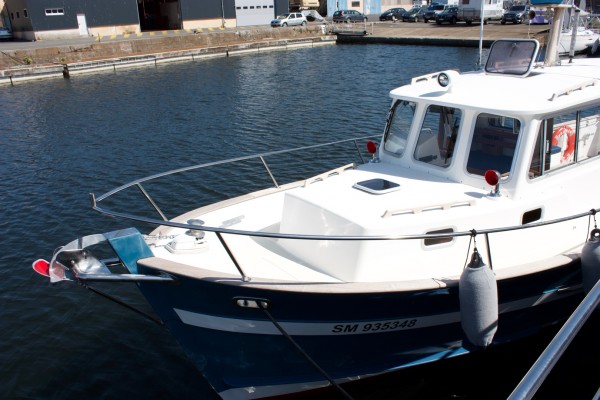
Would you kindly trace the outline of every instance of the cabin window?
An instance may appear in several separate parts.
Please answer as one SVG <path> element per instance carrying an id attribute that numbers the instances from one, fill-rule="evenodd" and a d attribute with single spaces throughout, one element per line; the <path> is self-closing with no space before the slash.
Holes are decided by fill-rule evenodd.
<path id="1" fill-rule="evenodd" d="M 409 132 L 413 118 L 416 106 L 414 102 L 404 101 L 396 101 L 390 111 L 388 118 L 388 125 L 385 137 L 385 142 L 384 147 L 385 151 L 389 152 L 397 156 L 401 156 L 405 150 Z"/>
<path id="2" fill-rule="evenodd" d="M 598 155 L 600 150 L 600 105 L 581 112 L 579 121 L 578 130 L 577 153 L 576 158 L 578 162 Z"/>
<path id="3" fill-rule="evenodd" d="M 543 120 L 539 130 L 535 148 L 530 165 L 529 176 L 533 178 L 543 175 L 547 172 L 558 169 L 600 154 L 600 104 L 586 109 L 549 117 Z"/>
<path id="4" fill-rule="evenodd" d="M 455 144 L 460 125 L 462 111 L 454 108 L 435 105 L 430 105 L 427 110 L 423 120 L 414 154 L 415 160 L 442 167 L 448 167 L 452 159 Z"/>
<path id="5" fill-rule="evenodd" d="M 484 113 L 478 115 L 475 126 L 467 163 L 467 171 L 472 174 L 483 175 L 488 170 L 496 170 L 502 175 L 507 175 L 510 171 L 512 165 L 518 139 L 521 128 L 521 124 L 519 120 L 514 118 Z"/>

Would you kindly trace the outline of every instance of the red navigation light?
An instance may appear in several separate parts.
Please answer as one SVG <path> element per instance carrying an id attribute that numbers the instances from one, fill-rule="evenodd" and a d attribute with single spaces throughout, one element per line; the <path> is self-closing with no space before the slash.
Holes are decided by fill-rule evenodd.
<path id="1" fill-rule="evenodd" d="M 500 174 L 498 171 L 492 170 L 487 170 L 484 175 L 485 179 L 488 184 L 492 186 L 496 186 L 499 182 L 500 178 Z"/>
<path id="2" fill-rule="evenodd" d="M 48 261 L 41 259 L 37 259 L 32 265 L 33 269 L 38 273 L 44 276 L 49 277 L 49 265 Z"/>
<path id="3" fill-rule="evenodd" d="M 371 141 L 368 141 L 367 144 L 367 151 L 371 154 L 375 154 L 377 150 L 377 147 L 375 143 Z"/>

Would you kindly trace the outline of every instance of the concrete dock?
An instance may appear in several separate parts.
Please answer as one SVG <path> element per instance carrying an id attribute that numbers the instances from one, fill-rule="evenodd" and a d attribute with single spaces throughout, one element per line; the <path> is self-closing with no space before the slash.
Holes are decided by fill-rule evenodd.
<path id="1" fill-rule="evenodd" d="M 480 37 L 480 25 L 475 23 L 469 25 L 465 23 L 459 23 L 455 25 L 438 25 L 434 23 L 380 22 L 366 25 L 364 31 L 368 33 L 356 42 L 369 43 L 378 43 L 447 46 L 478 46 Z M 484 25 L 483 32 L 483 38 L 484 46 L 488 46 L 495 40 L 503 38 L 535 38 L 544 44 L 549 25 L 508 24 L 503 25 L 498 22 L 491 22 Z M 341 34 L 337 37 L 339 42 L 356 41 L 357 37 Z M 359 31 L 357 23 L 354 30 Z M 339 30 L 343 33 L 343 25 Z"/>
<path id="2" fill-rule="evenodd" d="M 147 32 L 133 35 L 118 35 L 107 37 L 86 37 L 60 40 L 29 42 L 0 42 L 0 83 L 12 84 L 19 80 L 38 79 L 55 76 L 68 76 L 72 73 L 87 70 L 113 68 L 141 63 L 156 63 L 208 56 L 227 56 L 233 53 L 270 50 L 301 46 L 313 46 L 338 43 L 378 43 L 449 46 L 470 46 L 475 47 L 479 45 L 480 26 L 476 24 L 437 25 L 433 23 L 383 22 L 374 22 L 351 24 L 337 24 L 312 22 L 306 27 L 273 28 L 266 26 L 229 28 L 225 29 L 186 30 Z M 501 38 L 535 38 L 544 43 L 548 25 L 503 25 L 495 22 L 484 25 L 483 34 L 485 48 L 494 40 Z M 378 16 L 370 16 L 370 21 L 375 20 Z"/>

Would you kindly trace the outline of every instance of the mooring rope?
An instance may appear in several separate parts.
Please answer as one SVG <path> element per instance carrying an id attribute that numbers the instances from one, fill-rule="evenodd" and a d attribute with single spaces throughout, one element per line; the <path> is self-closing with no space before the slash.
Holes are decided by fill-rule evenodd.
<path id="1" fill-rule="evenodd" d="M 586 244 L 587 242 L 589 237 L 589 233 L 592 231 L 590 229 L 592 218 L 594 222 L 594 229 L 597 229 L 597 224 L 595 214 L 596 216 L 596 211 L 595 209 L 591 209 L 589 213 L 588 222 L 588 229 L 586 233 Z"/>
<path id="2" fill-rule="evenodd" d="M 153 322 L 154 322 L 160 326 L 165 326 L 163 321 L 140 309 L 128 304 L 121 300 L 107 293 L 90 286 L 84 282 L 79 282 L 83 287 L 91 291 L 128 309 L 148 319 Z"/>

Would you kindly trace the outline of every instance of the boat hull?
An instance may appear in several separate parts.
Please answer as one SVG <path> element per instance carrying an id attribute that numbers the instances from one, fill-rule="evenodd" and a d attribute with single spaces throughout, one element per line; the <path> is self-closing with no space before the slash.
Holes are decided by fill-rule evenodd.
<path id="1" fill-rule="evenodd" d="M 461 325 L 457 282 L 447 282 L 436 289 L 418 290 L 394 290 L 394 285 L 382 284 L 381 290 L 361 291 L 336 290 L 344 284 L 301 285 L 292 283 L 243 282 L 239 279 L 200 278 L 174 274 L 178 285 L 140 284 L 140 289 L 191 359 L 216 391 L 224 398 L 259 398 L 307 390 L 329 385 L 326 377 L 311 364 L 311 359 L 333 379 L 339 382 L 371 376 L 462 354 L 477 349 L 465 340 Z M 498 281 L 499 313 L 498 329 L 492 345 L 509 342 L 535 333 L 544 327 L 566 319 L 582 299 L 580 263 L 576 260 L 564 265 L 528 275 Z M 142 273 L 156 273 L 155 268 L 145 267 L 143 259 L 137 264 Z"/>

